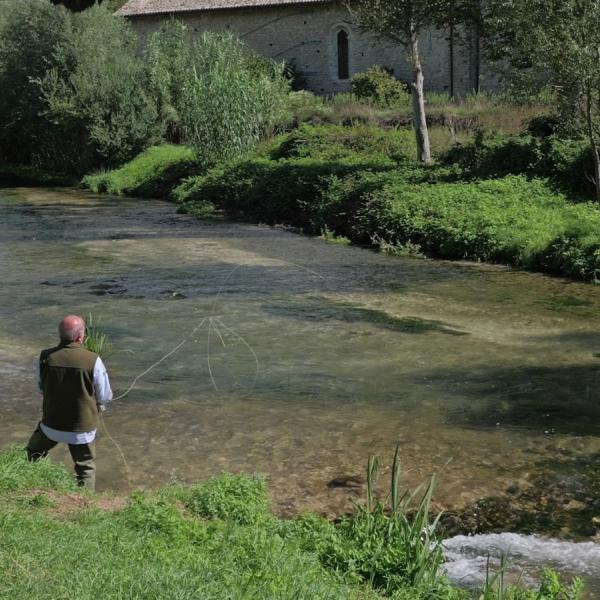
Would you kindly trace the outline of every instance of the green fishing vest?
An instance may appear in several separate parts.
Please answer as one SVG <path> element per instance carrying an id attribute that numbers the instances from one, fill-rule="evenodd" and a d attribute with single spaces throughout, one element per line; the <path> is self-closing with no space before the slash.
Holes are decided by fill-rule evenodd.
<path id="1" fill-rule="evenodd" d="M 93 372 L 98 355 L 84 348 L 79 344 L 73 342 L 42 351 L 40 357 L 40 377 L 43 394 L 43 416 L 42 421 L 46 426 L 60 431 L 77 432 L 86 432 L 96 429 L 98 424 L 98 413 L 93 383 Z"/>

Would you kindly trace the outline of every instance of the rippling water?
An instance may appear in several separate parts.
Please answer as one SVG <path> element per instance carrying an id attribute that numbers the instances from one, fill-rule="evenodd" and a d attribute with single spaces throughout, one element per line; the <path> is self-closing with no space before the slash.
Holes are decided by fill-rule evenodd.
<path id="1" fill-rule="evenodd" d="M 0 189 L 0 276 L 2 281 L 0 344 L 0 445 L 24 442 L 41 411 L 31 372 L 40 348 L 54 344 L 56 324 L 65 313 L 94 314 L 107 331 L 116 351 L 107 361 L 116 393 L 124 393 L 135 377 L 187 339 L 180 349 L 140 380 L 134 389 L 106 413 L 106 425 L 126 456 L 130 478 L 115 447 L 104 433 L 99 436 L 99 489 L 160 486 L 173 478 L 196 482 L 223 470 L 260 472 L 268 476 L 275 510 L 282 514 L 314 509 L 328 515 L 344 512 L 365 493 L 360 481 L 368 454 L 377 452 L 388 465 L 396 443 L 400 444 L 405 484 L 414 485 L 438 472 L 437 505 L 453 511 L 488 495 L 530 495 L 544 485 L 565 495 L 566 536 L 570 517 L 586 509 L 583 535 L 592 536 L 600 491 L 600 288 L 494 266 L 386 257 L 367 250 L 341 247 L 276 229 L 223 222 L 202 223 L 176 213 L 170 204 L 99 197 L 78 190 Z M 55 457 L 69 463 L 67 452 L 57 449 Z M 385 490 L 385 469 L 379 485 Z"/>

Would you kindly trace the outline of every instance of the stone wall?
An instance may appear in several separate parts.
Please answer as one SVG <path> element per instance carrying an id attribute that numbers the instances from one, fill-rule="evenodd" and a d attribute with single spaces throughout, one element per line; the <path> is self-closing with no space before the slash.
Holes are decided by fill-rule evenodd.
<path id="1" fill-rule="evenodd" d="M 382 42 L 374 37 L 360 32 L 350 22 L 350 15 L 343 7 L 328 5 L 290 5 L 275 7 L 218 10 L 207 12 L 189 12 L 176 15 L 195 31 L 230 31 L 238 33 L 247 44 L 262 54 L 275 59 L 294 63 L 306 79 L 308 88 L 317 94 L 329 94 L 348 91 L 350 87 L 349 80 L 339 80 L 338 75 L 337 35 L 343 28 L 349 35 L 349 69 L 351 75 L 377 65 L 391 68 L 397 78 L 408 81 L 412 78 L 403 48 Z M 426 90 L 450 91 L 450 47 L 447 35 L 438 31 L 424 33 L 420 40 L 425 74 Z M 473 52 L 468 39 L 466 43 L 454 43 L 454 91 L 458 94 L 471 92 L 474 87 L 472 58 Z M 155 31 L 169 15 L 131 16 L 134 27 L 143 37 Z"/>

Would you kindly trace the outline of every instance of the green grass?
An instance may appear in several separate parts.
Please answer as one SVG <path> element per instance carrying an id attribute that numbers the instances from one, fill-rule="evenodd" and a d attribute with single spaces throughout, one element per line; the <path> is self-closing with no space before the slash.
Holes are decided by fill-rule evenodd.
<path id="1" fill-rule="evenodd" d="M 135 158 L 117 169 L 85 176 L 82 181 L 82 185 L 97 193 L 156 198 L 168 197 L 171 189 L 185 177 L 193 174 L 199 170 L 192 149 L 186 146 L 165 144 L 147 149 Z"/>
<path id="2" fill-rule="evenodd" d="M 34 463 L 28 463 L 25 448 L 13 446 L 0 454 L 0 494 L 35 489 L 50 489 L 62 491 L 71 491 L 77 489 L 70 474 L 63 468 L 48 460 L 40 460 Z"/>
<path id="3" fill-rule="evenodd" d="M 390 254 L 411 255 L 500 262 L 592 281 L 600 279 L 600 211 L 597 205 L 589 202 L 574 203 L 549 179 L 529 179 L 531 174 L 501 176 L 485 180 L 474 180 L 472 172 L 462 165 L 418 166 L 410 158 L 412 140 L 405 131 L 387 132 L 373 127 L 305 126 L 271 141 L 257 157 L 245 158 L 216 168 L 204 175 L 189 178 L 173 192 L 185 211 L 208 204 L 235 218 L 274 224 L 286 224 L 317 235 L 326 230 L 330 239 L 338 236 L 360 244 L 371 244 Z M 515 163 L 529 164 L 528 151 L 514 158 Z M 570 159 L 566 158 L 565 174 L 573 169 Z"/>
<path id="4" fill-rule="evenodd" d="M 86 495 L 86 502 L 73 502 L 78 494 L 65 467 L 48 459 L 27 463 L 24 450 L 14 447 L 0 455 L 0 597 L 19 600 L 68 598 L 215 599 L 323 599 L 466 600 L 471 594 L 451 586 L 440 571 L 442 556 L 430 503 L 435 481 L 417 490 L 403 492 L 400 485 L 400 462 L 395 454 L 388 499 L 376 499 L 371 491 L 377 470 L 377 458 L 370 458 L 367 472 L 368 488 L 366 504 L 357 505 L 355 513 L 336 524 L 311 514 L 284 521 L 269 514 L 265 481 L 258 477 L 224 474 L 197 486 L 172 485 L 153 492 L 134 492 L 123 508 L 111 511 L 95 507 L 93 496 Z M 490 600 L 574 600 L 579 597 L 580 582 L 567 586 L 550 570 L 538 590 L 522 590 L 508 586 L 498 591 L 498 578 L 492 577 L 481 597 Z M 72 492 L 66 497 L 57 492 Z"/>

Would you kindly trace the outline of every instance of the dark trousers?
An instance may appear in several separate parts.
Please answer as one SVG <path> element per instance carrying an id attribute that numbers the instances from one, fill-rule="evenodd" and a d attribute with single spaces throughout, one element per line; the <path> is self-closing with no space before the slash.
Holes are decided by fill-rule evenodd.
<path id="1" fill-rule="evenodd" d="M 77 480 L 79 486 L 83 486 L 91 491 L 95 491 L 95 441 L 87 444 L 69 444 L 69 450 L 74 463 L 74 468 Z M 27 445 L 27 453 L 29 461 L 35 461 L 47 456 L 49 451 L 58 444 L 46 436 L 38 424 Z"/>

